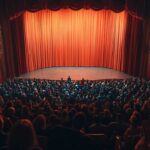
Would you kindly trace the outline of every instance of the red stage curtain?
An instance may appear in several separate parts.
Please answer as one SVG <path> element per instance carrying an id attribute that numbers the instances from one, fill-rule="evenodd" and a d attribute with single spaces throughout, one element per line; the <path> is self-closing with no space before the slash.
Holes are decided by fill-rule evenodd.
<path id="1" fill-rule="evenodd" d="M 4 49 L 5 63 L 4 63 L 6 67 L 5 69 L 6 71 L 6 77 L 12 78 L 16 76 L 15 67 L 16 63 L 15 65 L 14 56 L 14 50 L 13 48 L 12 37 L 16 38 L 14 37 L 16 36 L 12 36 L 11 28 L 11 24 L 9 20 L 5 19 L 4 19 L 1 25 L 3 32 L 3 37 Z"/>
<path id="2" fill-rule="evenodd" d="M 5 19 L 3 21 L 1 25 L 1 26 L 3 30 L 3 36 L 4 52 L 3 57 L 4 57 L 2 62 L 4 63 L 3 67 L 5 71 L 4 70 L 5 74 L 4 76 L 8 78 L 12 78 L 16 76 L 18 76 L 23 73 L 27 72 L 26 65 L 26 59 L 24 51 L 25 53 L 24 38 L 23 40 L 24 36 L 23 19 L 23 17 L 19 16 L 21 17 L 19 17 L 12 21 Z"/>
<path id="3" fill-rule="evenodd" d="M 124 57 L 124 43 L 126 28 L 126 12 L 116 13 L 109 10 L 98 11 L 81 9 L 82 10 L 75 11 L 68 9 L 63 10 L 55 11 L 45 10 L 34 13 L 28 12 L 24 13 L 25 42 L 27 69 L 29 71 L 34 70 L 40 68 L 55 66 L 101 66 L 115 69 L 123 71 Z"/>
<path id="4" fill-rule="evenodd" d="M 24 40 L 24 25 L 23 18 L 24 17 L 20 16 L 18 17 L 14 20 L 11 21 L 11 30 L 13 47 L 14 56 L 15 68 L 15 72 L 16 76 L 20 76 L 19 75 L 27 72 L 26 65 L 25 49 Z"/>
<path id="5" fill-rule="evenodd" d="M 125 43 L 125 47 L 124 64 L 124 71 L 129 74 L 136 76 L 143 77 L 145 76 L 146 77 L 147 66 L 148 60 L 148 48 L 147 44 L 148 40 L 150 37 L 150 35 L 146 35 L 148 30 L 148 27 L 145 31 L 145 27 L 143 21 L 129 15 L 127 21 L 127 25 Z"/>

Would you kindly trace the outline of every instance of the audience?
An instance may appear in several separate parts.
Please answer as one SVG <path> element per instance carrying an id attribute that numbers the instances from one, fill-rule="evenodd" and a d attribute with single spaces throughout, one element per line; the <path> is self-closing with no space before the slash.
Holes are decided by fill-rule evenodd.
<path id="1" fill-rule="evenodd" d="M 59 81 L 54 80 L 26 79 L 20 79 L 8 80 L 1 84 L 0 85 L 0 149 L 21 150 L 41 149 L 46 150 L 54 149 L 55 150 L 61 149 L 70 150 L 81 149 L 94 150 L 98 149 L 111 150 L 115 149 L 115 144 L 116 140 L 115 137 L 121 137 L 121 148 L 126 150 L 130 149 L 140 150 L 149 149 L 150 134 L 148 129 L 150 117 L 150 81 L 136 78 L 124 80 L 109 80 L 91 81 L 83 79 L 80 81 L 73 81 L 70 76 L 66 81 L 62 79 Z M 90 134 L 104 135 L 107 144 L 96 144 L 94 140 L 91 138 Z M 102 139 L 98 138 L 101 143 Z M 144 124 L 145 120 L 148 124 Z"/>

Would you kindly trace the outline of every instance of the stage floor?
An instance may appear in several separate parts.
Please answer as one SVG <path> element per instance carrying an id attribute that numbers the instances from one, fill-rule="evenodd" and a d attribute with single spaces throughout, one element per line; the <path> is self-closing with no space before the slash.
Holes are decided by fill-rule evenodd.
<path id="1" fill-rule="evenodd" d="M 90 80 L 95 80 L 112 79 L 126 79 L 131 78 L 133 77 L 129 75 L 122 72 L 121 72 L 111 69 L 100 67 L 50 67 L 52 68 L 47 68 L 41 69 L 31 72 L 22 75 L 18 78 L 32 79 L 36 78 L 37 79 L 45 79 L 56 80 L 60 80 L 62 77 L 65 81 L 69 75 L 70 76 L 72 80 L 81 80 L 82 78 Z"/>

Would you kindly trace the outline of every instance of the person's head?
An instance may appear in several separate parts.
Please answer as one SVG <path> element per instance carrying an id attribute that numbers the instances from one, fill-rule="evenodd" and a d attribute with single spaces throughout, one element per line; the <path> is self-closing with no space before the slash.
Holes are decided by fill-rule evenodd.
<path id="1" fill-rule="evenodd" d="M 5 108 L 13 107 L 14 105 L 12 101 L 7 101 L 5 105 L 6 105 Z"/>
<path id="2" fill-rule="evenodd" d="M 95 115 L 94 117 L 93 115 L 93 120 L 94 122 L 99 124 L 100 122 L 101 124 L 101 118 L 103 118 L 99 115 Z"/>
<path id="3" fill-rule="evenodd" d="M 6 112 L 8 113 L 6 115 L 9 117 L 14 116 L 16 111 L 15 108 L 16 107 L 9 107 Z"/>
<path id="4" fill-rule="evenodd" d="M 136 115 L 131 115 L 130 119 L 129 120 L 131 126 L 133 127 L 137 127 L 139 124 L 138 123 L 138 119 Z"/>
<path id="5" fill-rule="evenodd" d="M 30 115 L 30 111 L 29 107 L 25 105 L 24 107 L 23 105 L 22 112 L 22 117 L 28 117 Z"/>
<path id="6" fill-rule="evenodd" d="M 59 125 L 60 125 L 60 120 L 57 115 L 54 114 L 49 117 L 49 122 L 52 127 Z"/>
<path id="7" fill-rule="evenodd" d="M 136 120 L 136 126 L 138 126 L 141 125 L 141 116 L 140 113 L 138 111 L 133 111 L 132 115 L 131 116 L 130 118 L 132 122 L 132 118 L 133 118 L 133 120 Z M 134 119 L 135 118 L 135 119 Z M 135 121 L 134 121 L 135 122 Z"/>
<path id="8" fill-rule="evenodd" d="M 32 147 L 33 146 L 37 144 L 37 140 L 36 138 L 35 131 L 34 129 L 31 121 L 26 119 L 22 119 L 18 121 L 12 128 L 10 132 L 8 140 L 8 144 L 9 150 L 30 150 Z"/>
<path id="9" fill-rule="evenodd" d="M 145 111 L 150 110 L 150 99 L 147 100 L 146 99 L 142 107 L 142 111 Z"/>
<path id="10" fill-rule="evenodd" d="M 81 111 L 85 113 L 89 112 L 88 111 L 88 106 L 85 104 L 81 104 Z"/>
<path id="11" fill-rule="evenodd" d="M 13 123 L 10 119 L 9 117 L 5 117 L 3 118 L 4 120 L 4 127 L 3 128 L 4 132 L 9 133 L 13 125 Z"/>
<path id="12" fill-rule="evenodd" d="M 69 116 L 71 120 L 72 120 L 72 119 L 76 113 L 77 112 L 76 109 L 72 108 L 69 112 Z"/>
<path id="13" fill-rule="evenodd" d="M 73 119 L 73 128 L 80 130 L 80 129 L 85 127 L 86 125 L 86 117 L 84 113 L 83 112 L 79 112 L 77 113 L 76 113 Z"/>
<path id="14" fill-rule="evenodd" d="M 107 117 L 105 118 L 109 117 L 107 118 L 111 117 L 111 113 L 109 109 L 104 109 L 103 114 L 104 112 L 104 117 Z"/>
<path id="15" fill-rule="evenodd" d="M 34 126 L 36 131 L 41 130 L 46 128 L 46 117 L 42 114 L 41 114 L 37 116 L 33 121 Z"/>

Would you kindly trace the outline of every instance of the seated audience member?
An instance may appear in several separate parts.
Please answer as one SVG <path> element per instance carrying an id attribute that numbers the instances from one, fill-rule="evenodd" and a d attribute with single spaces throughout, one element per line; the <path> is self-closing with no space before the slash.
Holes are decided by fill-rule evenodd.
<path id="1" fill-rule="evenodd" d="M 145 100 L 141 110 L 142 111 L 142 115 L 143 119 L 149 119 L 150 115 L 150 98 L 147 100 Z"/>
<path id="2" fill-rule="evenodd" d="M 32 115 L 30 111 L 31 111 L 29 107 L 25 105 L 25 106 L 22 107 L 21 119 L 22 118 L 31 120 L 29 119 L 32 119 Z"/>
<path id="3" fill-rule="evenodd" d="M 31 122 L 32 121 L 30 121 L 26 119 L 21 119 L 23 120 L 20 120 L 13 126 L 11 131 L 10 132 L 8 139 L 8 149 L 11 150 L 30 150 L 35 146 L 37 146 L 37 138 L 35 132 L 35 131 Z"/>
<path id="4" fill-rule="evenodd" d="M 85 129 L 86 125 L 87 121 L 86 123 L 87 119 L 84 113 L 83 112 L 79 112 L 77 113 L 76 113 L 73 119 L 73 126 L 72 124 L 73 128 L 74 129 L 80 131 L 81 133 L 85 133 Z"/>
<path id="5" fill-rule="evenodd" d="M 70 82 L 71 82 L 71 78 L 72 77 L 68 76 L 67 81 Z"/>
<path id="6" fill-rule="evenodd" d="M 6 114 L 5 114 L 7 118 L 8 118 L 13 122 L 11 123 L 15 123 L 17 120 L 18 119 L 15 114 L 16 112 L 16 111 L 15 107 L 11 107 L 13 106 L 9 107 L 6 109 Z"/>
<path id="7" fill-rule="evenodd" d="M 101 134 L 107 137 L 104 145 L 102 144 L 100 149 L 115 149 L 116 136 L 122 137 L 118 140 L 120 144 L 120 139 L 124 139 L 120 146 L 124 146 L 125 150 L 131 150 L 135 148 L 138 150 L 144 148 L 142 147 L 149 148 L 149 130 L 145 128 L 143 135 L 141 137 L 141 123 L 144 119 L 148 119 L 150 116 L 150 81 L 136 78 L 123 80 L 115 80 L 93 81 L 88 80 L 74 81 L 69 76 L 66 81 L 62 79 L 61 81 L 55 80 L 31 79 L 20 79 L 8 80 L 0 85 L 0 112 L 2 119 L 0 116 L 0 144 L 5 146 L 5 133 L 9 135 L 8 148 L 11 150 L 20 150 L 39 149 L 34 145 L 37 145 L 35 133 L 32 124 L 29 120 L 32 120 L 38 137 L 38 144 L 45 150 L 85 150 L 95 150 L 95 144 L 93 145 L 93 139 L 85 136 L 90 134 L 99 139 Z"/>
<path id="8" fill-rule="evenodd" d="M 6 134 L 9 133 L 13 125 L 13 123 L 10 119 L 10 118 L 3 116 L 4 121 L 4 125 L 3 129 Z"/>
<path id="9" fill-rule="evenodd" d="M 109 109 L 104 109 L 103 113 L 103 117 L 102 122 L 103 124 L 108 125 L 112 120 L 112 115 Z"/>
<path id="10" fill-rule="evenodd" d="M 36 132 L 38 136 L 39 135 L 44 135 L 44 131 L 46 128 L 46 117 L 42 114 L 38 115 L 33 121 L 33 124 Z"/>
<path id="11" fill-rule="evenodd" d="M 130 125 L 127 129 L 124 134 L 124 140 L 128 140 L 128 138 L 132 137 L 130 136 L 135 136 L 140 134 L 141 132 L 140 121 L 140 117 L 138 113 L 139 112 L 133 112 L 129 120 L 130 124 Z"/>
<path id="12" fill-rule="evenodd" d="M 131 116 L 129 120 L 130 121 L 130 125 L 126 130 L 124 134 L 124 139 L 125 145 L 124 145 L 125 147 L 123 148 L 128 149 L 133 149 L 136 143 L 139 139 L 141 135 L 141 122 L 139 113 L 136 111 L 134 111 Z"/>
<path id="13" fill-rule="evenodd" d="M 61 123 L 59 117 L 56 115 L 55 114 L 51 115 L 48 119 L 49 121 L 48 128 L 54 128 L 61 125 Z"/>
<path id="14" fill-rule="evenodd" d="M 150 150 L 150 120 L 148 121 L 143 121 L 142 128 L 143 126 L 143 134 L 141 138 L 139 140 L 135 146 L 135 150 Z"/>

